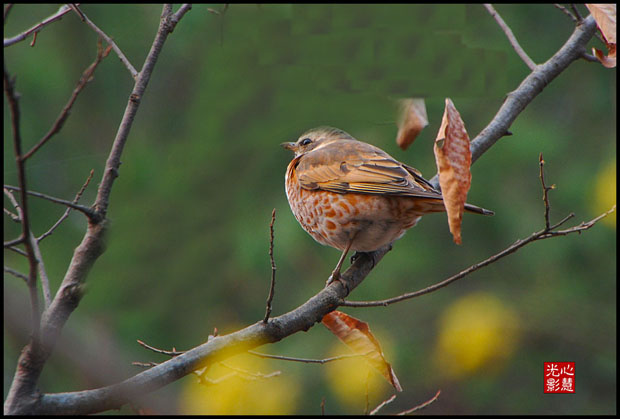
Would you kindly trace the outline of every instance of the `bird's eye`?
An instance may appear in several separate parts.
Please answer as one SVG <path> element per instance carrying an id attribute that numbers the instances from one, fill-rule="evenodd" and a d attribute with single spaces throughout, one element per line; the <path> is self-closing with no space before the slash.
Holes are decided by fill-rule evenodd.
<path id="1" fill-rule="evenodd" d="M 301 139 L 300 146 L 305 146 L 311 143 L 313 141 L 309 138 L 304 138 L 302 141 Z"/>

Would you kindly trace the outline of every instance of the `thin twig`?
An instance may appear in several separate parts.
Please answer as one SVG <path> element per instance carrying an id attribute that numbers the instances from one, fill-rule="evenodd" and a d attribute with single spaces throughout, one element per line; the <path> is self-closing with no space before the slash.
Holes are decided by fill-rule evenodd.
<path id="1" fill-rule="evenodd" d="M 571 8 L 572 9 L 574 14 L 578 20 L 580 22 L 583 18 L 576 6 L 575 4 L 570 4 Z"/>
<path id="2" fill-rule="evenodd" d="M 8 210 L 9 209 L 3 208 L 4 209 L 4 213 L 10 217 L 13 221 L 18 223 L 21 221 L 18 215 L 15 214 Z"/>
<path id="3" fill-rule="evenodd" d="M 98 41 L 97 55 L 95 60 L 82 74 L 69 100 L 50 129 L 38 143 L 34 146 L 24 155 L 24 159 L 28 159 L 35 153 L 51 138 L 60 131 L 70 113 L 70 111 L 78 96 L 87 83 L 91 80 L 96 69 L 100 62 L 109 54 L 110 48 L 103 49 L 101 45 L 101 40 Z"/>
<path id="4" fill-rule="evenodd" d="M 427 401 L 411 409 L 400 412 L 395 415 L 407 415 L 414 412 L 422 409 L 425 408 L 437 400 L 442 390 L 438 390 L 434 397 Z"/>
<path id="5" fill-rule="evenodd" d="M 572 21 L 576 24 L 580 23 L 579 22 L 579 18 L 578 20 L 568 9 L 563 6 L 559 4 L 553 4 L 554 6 L 560 10 L 565 14 L 570 17 Z"/>
<path id="6" fill-rule="evenodd" d="M 14 5 L 9 3 L 5 5 L 3 16 L 3 19 L 6 23 L 6 20 L 11 9 L 12 9 L 13 6 Z"/>
<path id="7" fill-rule="evenodd" d="M 39 23 L 35 25 L 29 29 L 11 38 L 4 38 L 4 48 L 19 42 L 27 38 L 30 34 L 38 32 L 45 26 L 51 23 L 61 19 L 63 16 L 71 11 L 71 8 L 67 5 L 62 5 L 56 13 L 50 16 Z M 7 10 L 5 7 L 5 20 L 6 18 Z"/>
<path id="8" fill-rule="evenodd" d="M 177 351 L 174 347 L 172 351 L 169 351 L 153 347 L 138 339 L 137 338 L 137 342 L 142 346 L 154 352 L 174 357 L 180 355 L 184 353 L 183 351 Z"/>
<path id="9" fill-rule="evenodd" d="M 537 65 L 533 61 L 522 48 L 519 44 L 511 29 L 493 7 L 491 4 L 484 4 L 484 6 L 495 20 L 506 35 L 510 43 L 517 53 L 525 63 L 532 71 L 536 69 Z"/>
<path id="10" fill-rule="evenodd" d="M 72 209 L 71 207 L 68 207 L 58 221 L 46 232 L 37 238 L 37 242 L 40 242 L 47 237 L 52 234 L 57 227 L 67 218 Z M 76 195 L 73 201 L 74 204 L 77 204 L 82 195 L 90 182 L 94 174 L 94 169 L 91 169 L 90 173 L 86 181 Z"/>
<path id="11" fill-rule="evenodd" d="M 91 21 L 77 5 L 75 5 L 75 10 L 83 21 L 88 25 L 102 38 L 106 41 L 109 46 L 111 46 L 119 57 L 121 61 L 129 71 L 134 80 L 138 77 L 138 72 L 115 42 L 104 32 Z"/>
<path id="12" fill-rule="evenodd" d="M 7 246 L 9 247 L 4 247 L 7 249 L 15 252 L 23 256 L 27 257 L 27 253 L 24 251 L 16 247 L 12 246 Z"/>
<path id="13" fill-rule="evenodd" d="M 279 360 L 295 362 L 306 363 L 323 364 L 344 359 L 349 358 L 363 357 L 369 354 L 368 353 L 362 354 L 346 354 L 323 359 L 312 359 L 295 357 L 291 357 L 276 355 L 265 354 L 249 350 L 248 353 L 255 356 L 262 358 Z"/>
<path id="14" fill-rule="evenodd" d="M 550 206 L 548 196 L 549 191 L 555 188 L 555 184 L 549 187 L 546 186 L 544 178 L 544 169 L 543 171 L 544 163 L 543 155 L 544 154 L 540 153 L 539 158 L 539 162 L 540 172 L 539 176 L 541 181 L 543 192 L 543 200 L 545 209 L 544 214 L 546 230 L 548 231 L 550 228 L 550 223 L 549 216 Z"/>
<path id="15" fill-rule="evenodd" d="M 6 266 L 4 266 L 4 272 L 6 272 L 18 278 L 23 279 L 28 285 L 28 276 L 24 274 Z"/>
<path id="16" fill-rule="evenodd" d="M 27 194 L 36 197 L 43 199 L 62 205 L 72 208 L 79 211 L 83 213 L 90 218 L 96 218 L 96 214 L 91 208 L 65 200 L 57 198 L 41 193 L 33 191 L 27 191 Z M 15 186 L 9 185 L 4 185 L 4 188 L 21 192 L 21 188 Z"/>
<path id="17" fill-rule="evenodd" d="M 224 362 L 220 362 L 220 365 L 232 371 L 237 373 L 240 377 L 245 379 L 252 380 L 270 378 L 281 374 L 281 371 L 275 371 L 268 374 L 264 374 L 259 372 L 255 373 L 236 367 L 229 365 Z"/>
<path id="18" fill-rule="evenodd" d="M 36 256 L 38 270 L 41 281 L 41 285 L 44 299 L 44 309 L 46 309 L 50 306 L 51 302 L 51 295 L 49 281 L 45 268 L 42 255 L 40 251 L 36 237 L 31 233 L 29 239 L 34 252 L 35 258 Z"/>
<path id="19" fill-rule="evenodd" d="M 369 413 L 369 415 L 376 415 L 379 411 L 381 409 L 388 404 L 392 402 L 396 398 L 397 394 L 394 394 L 388 399 L 379 404 L 378 406 Z"/>
<path id="20" fill-rule="evenodd" d="M 273 255 L 274 237 L 274 226 L 276 210 L 275 207 L 272 212 L 270 227 L 270 242 L 269 253 L 272 273 L 269 293 L 266 304 L 266 310 L 264 318 L 262 323 L 267 323 L 272 310 L 272 303 L 274 295 L 275 288 L 276 268 Z"/>

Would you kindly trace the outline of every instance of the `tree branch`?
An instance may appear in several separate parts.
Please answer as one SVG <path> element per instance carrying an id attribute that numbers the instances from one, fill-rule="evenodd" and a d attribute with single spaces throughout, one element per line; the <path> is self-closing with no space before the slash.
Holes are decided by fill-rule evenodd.
<path id="1" fill-rule="evenodd" d="M 108 46 L 105 50 L 101 47 L 101 43 L 99 39 L 96 59 L 82 74 L 68 102 L 65 106 L 47 134 L 34 146 L 24 155 L 24 159 L 28 159 L 35 153 L 51 138 L 62 129 L 63 126 L 70 113 L 70 111 L 79 94 L 85 86 L 93 77 L 95 71 L 100 62 L 108 55 L 110 50 Z"/>
<path id="2" fill-rule="evenodd" d="M 125 55 L 115 42 L 104 32 L 93 23 L 76 4 L 75 7 L 75 11 L 87 25 L 91 27 L 100 37 L 104 39 L 107 43 L 116 53 L 119 57 L 121 61 L 129 71 L 134 80 L 138 77 L 138 72 L 133 66 Z"/>
<path id="3" fill-rule="evenodd" d="M 61 19 L 63 16 L 71 11 L 71 8 L 67 5 L 62 5 L 56 13 L 50 16 L 39 23 L 35 25 L 29 29 L 11 38 L 4 38 L 4 47 L 7 47 L 19 42 L 27 38 L 30 34 L 39 32 L 42 28 L 51 23 Z M 8 11 L 5 7 L 5 21 Z"/>
<path id="4" fill-rule="evenodd" d="M 491 4 L 484 4 L 484 6 L 491 15 L 496 21 L 500 27 L 504 32 L 513 48 L 529 68 L 533 71 L 536 69 L 536 65 L 522 48 L 518 42 L 512 31 L 499 14 L 493 7 Z"/>
<path id="5" fill-rule="evenodd" d="M 273 256 L 274 231 L 275 213 L 275 207 L 272 212 L 272 216 L 270 226 L 270 242 L 269 253 L 272 273 L 271 276 L 270 288 L 267 300 L 266 306 L 266 310 L 263 322 L 267 323 L 268 320 L 271 313 L 272 307 L 271 305 L 273 300 L 275 288 L 276 265 Z"/>
<path id="6" fill-rule="evenodd" d="M 47 200 L 51 202 L 66 206 L 73 209 L 77 210 L 83 213 L 90 219 L 96 219 L 97 214 L 90 208 L 76 203 L 58 198 L 53 197 L 45 194 L 33 191 L 26 191 L 27 194 L 36 197 Z M 3 185 L 5 189 L 17 191 L 21 192 L 21 188 L 16 186 L 8 185 Z"/>
<path id="7" fill-rule="evenodd" d="M 36 239 L 39 243 L 41 241 L 53 233 L 56 228 L 67 218 L 72 208 L 73 207 L 68 207 L 64 213 L 54 225 L 46 232 Z M 92 168 L 87 179 L 81 188 L 76 195 L 73 201 L 72 200 L 73 204 L 77 204 L 82 195 L 90 182 L 94 174 L 94 170 Z"/>

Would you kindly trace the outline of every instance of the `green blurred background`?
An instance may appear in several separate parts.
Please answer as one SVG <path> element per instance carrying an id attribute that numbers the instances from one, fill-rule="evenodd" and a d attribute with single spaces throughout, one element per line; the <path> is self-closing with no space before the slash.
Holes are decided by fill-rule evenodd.
<path id="1" fill-rule="evenodd" d="M 136 338 L 160 348 L 185 350 L 204 342 L 215 327 L 224 334 L 262 319 L 270 280 L 269 225 L 272 208 L 276 208 L 274 253 L 278 271 L 273 315 L 292 310 L 320 290 L 340 254 L 313 241 L 292 216 L 284 192 L 284 171 L 292 156 L 278 145 L 317 125 L 336 126 L 421 170 L 428 179 L 436 173 L 432 145 L 440 124 L 445 96 L 453 100 L 472 138 L 492 119 L 507 93 L 516 88 L 529 71 L 482 5 L 232 5 L 225 10 L 223 5 L 196 5 L 182 20 L 166 42 L 131 131 L 111 198 L 108 247 L 88 277 L 86 295 L 68 322 L 57 351 L 44 370 L 39 386 L 43 392 L 73 391 L 110 384 L 141 371 L 130 362 L 166 360 L 136 345 Z M 440 399 L 422 412 L 430 414 L 609 414 L 616 413 L 616 214 L 586 232 L 536 243 L 438 292 L 385 308 L 342 310 L 369 323 L 405 389 L 382 413 L 396 412 L 418 405 L 442 389 Z M 350 298 L 354 300 L 381 299 L 426 287 L 484 259 L 545 226 L 537 156 L 544 153 L 547 183 L 557 185 L 550 195 L 552 223 L 574 211 L 568 226 L 594 218 L 615 204 L 616 160 L 616 70 L 579 60 L 552 82 L 514 122 L 511 137 L 504 137 L 473 166 L 469 202 L 495 210 L 495 217 L 465 216 L 462 246 L 454 245 L 444 215 L 430 215 L 400 240 Z M 229 390 L 198 385 L 191 375 L 156 392 L 149 400 L 159 413 L 320 413 L 323 400 L 325 413 L 364 413 L 367 383 L 370 408 L 391 396 L 392 388 L 373 373 L 359 379 L 357 367 L 345 363 L 320 365 L 251 360 L 248 370 L 281 374 L 258 382 L 257 388 L 235 377 Z M 62 131 L 28 162 L 28 188 L 71 200 L 93 168 L 96 174 L 81 203 L 92 204 L 104 164 L 134 81 L 112 51 L 80 96 Z M 33 48 L 28 40 L 5 49 L 5 64 L 21 94 L 22 134 L 26 150 L 47 132 L 83 71 L 95 59 L 97 35 L 72 13 L 41 31 Z M 138 70 L 150 48 L 162 9 L 160 5 L 83 5 L 83 12 L 117 42 Z M 545 62 L 573 32 L 573 22 L 551 5 L 498 5 L 498 9 L 534 62 Z M 4 397 L 14 373 L 17 357 L 27 338 L 28 300 L 24 282 L 5 274 Z M 75 212 L 41 247 L 53 290 L 57 289 L 87 222 Z M 349 350 L 320 325 L 260 351 L 307 358 L 323 358 Z M 396 98 L 425 97 L 430 124 L 406 152 L 396 147 Z M 543 395 L 543 362 L 570 361 L 576 362 L 576 394 Z M 15 5 L 9 14 L 4 37 L 13 36 L 55 12 L 56 5 Z M 61 216 L 64 207 L 30 198 L 33 231 L 40 235 Z M 9 114 L 4 100 L 4 183 L 16 184 Z M 26 272 L 25 259 L 5 250 L 5 264 Z M 20 228 L 4 216 L 5 240 L 17 237 Z"/>

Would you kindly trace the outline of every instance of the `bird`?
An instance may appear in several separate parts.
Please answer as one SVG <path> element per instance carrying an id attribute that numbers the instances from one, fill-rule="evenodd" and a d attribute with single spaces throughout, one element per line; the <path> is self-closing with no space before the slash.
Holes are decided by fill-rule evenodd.
<path id="1" fill-rule="evenodd" d="M 424 214 L 445 211 L 442 194 L 414 168 L 397 160 L 378 147 L 358 140 L 343 130 L 331 127 L 318 127 L 306 131 L 294 142 L 283 142 L 281 146 L 295 153 L 287 167 L 285 177 L 285 188 L 287 199 L 293 214 L 301 226 L 317 242 L 341 250 L 342 254 L 335 268 L 327 281 L 327 285 L 340 278 L 340 270 L 349 251 L 364 253 L 372 252 L 401 238 L 408 229 L 416 225 Z M 465 211 L 485 215 L 493 215 L 493 211 L 465 203 Z"/>

